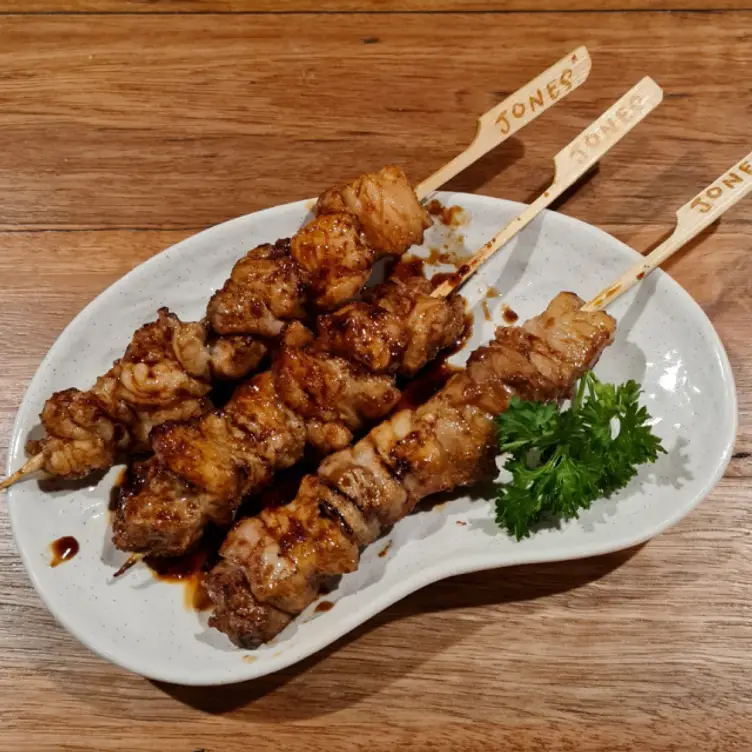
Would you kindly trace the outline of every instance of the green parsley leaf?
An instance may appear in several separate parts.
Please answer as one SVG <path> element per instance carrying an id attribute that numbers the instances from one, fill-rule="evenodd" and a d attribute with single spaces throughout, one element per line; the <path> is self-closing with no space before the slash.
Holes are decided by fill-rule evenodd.
<path id="1" fill-rule="evenodd" d="M 655 462 L 660 453 L 665 453 L 659 438 L 652 433 L 648 411 L 639 404 L 640 386 L 631 380 L 619 386 L 601 383 L 591 371 L 580 380 L 569 410 L 560 411 L 554 403 L 537 403 L 513 398 L 508 409 L 496 418 L 500 454 L 508 455 L 503 468 L 512 475 L 508 483 L 497 484 L 496 523 L 519 540 L 530 535 L 532 527 L 545 520 L 577 518 L 580 510 L 589 508 L 594 500 L 608 497 L 628 484 L 636 474 L 638 465 Z"/>

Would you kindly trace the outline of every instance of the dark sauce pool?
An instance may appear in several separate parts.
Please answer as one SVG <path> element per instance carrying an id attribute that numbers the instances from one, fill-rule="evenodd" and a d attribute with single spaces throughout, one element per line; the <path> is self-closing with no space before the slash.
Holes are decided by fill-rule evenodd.
<path id="1" fill-rule="evenodd" d="M 52 557 L 50 563 L 50 567 L 56 567 L 65 562 L 73 558 L 79 551 L 79 544 L 75 537 L 69 536 L 65 536 L 57 539 L 50 544 L 50 549 L 52 553 Z"/>
<path id="2" fill-rule="evenodd" d="M 169 558 L 147 557 L 144 561 L 151 571 L 153 577 L 161 582 L 178 583 L 184 585 L 184 604 L 188 610 L 202 611 L 210 609 L 213 605 L 204 586 L 205 575 L 218 560 L 218 552 L 224 537 L 224 533 L 212 527 L 206 531 L 198 547 L 181 557 Z"/>
<path id="3" fill-rule="evenodd" d="M 446 226 L 453 227 L 458 227 L 465 222 L 465 217 L 463 208 L 459 206 L 453 206 L 447 207 L 435 198 L 427 204 L 426 208 L 428 212 Z"/>
<path id="4" fill-rule="evenodd" d="M 405 409 L 415 409 L 426 402 L 445 386 L 447 382 L 454 374 L 464 370 L 452 365 L 442 360 L 426 367 L 413 379 L 404 385 L 400 399 L 393 412 Z"/>
<path id="5" fill-rule="evenodd" d="M 506 306 L 505 305 L 503 313 L 503 318 L 505 322 L 509 324 L 513 324 L 518 321 L 519 315 L 514 311 Z"/>
<path id="6" fill-rule="evenodd" d="M 425 269 L 426 259 L 415 257 L 408 257 L 400 260 L 393 265 L 389 273 L 389 277 L 404 280 L 416 276 L 425 276 Z"/>
<path id="7" fill-rule="evenodd" d="M 482 308 L 484 315 L 485 320 L 489 322 L 492 320 L 492 316 L 486 300 L 482 300 Z"/>

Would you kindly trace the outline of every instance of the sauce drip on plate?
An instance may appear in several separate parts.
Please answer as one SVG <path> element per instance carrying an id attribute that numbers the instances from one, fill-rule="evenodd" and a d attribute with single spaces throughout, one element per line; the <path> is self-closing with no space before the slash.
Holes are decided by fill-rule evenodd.
<path id="1" fill-rule="evenodd" d="M 449 227 L 459 227 L 466 221 L 463 208 L 459 206 L 446 207 L 438 200 L 434 198 L 426 207 L 429 213 L 433 216 L 437 217 L 441 223 Z"/>
<path id="2" fill-rule="evenodd" d="M 503 317 L 504 321 L 509 324 L 513 324 L 519 319 L 519 315 L 511 309 L 505 306 L 504 308 Z"/>
<path id="3" fill-rule="evenodd" d="M 65 536 L 57 539 L 50 544 L 50 548 L 52 553 L 52 557 L 50 563 L 50 567 L 56 567 L 65 562 L 73 558 L 79 551 L 79 544 L 75 537 L 69 536 Z"/>

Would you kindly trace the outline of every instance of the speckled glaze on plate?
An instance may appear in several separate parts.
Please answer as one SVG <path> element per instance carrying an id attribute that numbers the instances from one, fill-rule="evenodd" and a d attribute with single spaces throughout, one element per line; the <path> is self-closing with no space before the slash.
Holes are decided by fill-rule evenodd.
<path id="1" fill-rule="evenodd" d="M 317 613 L 314 604 L 271 643 L 253 652 L 235 649 L 224 636 L 206 627 L 206 615 L 185 609 L 183 586 L 156 581 L 144 567 L 135 569 L 114 585 L 109 578 L 124 556 L 109 544 L 108 498 L 117 470 L 89 487 L 46 491 L 33 479 L 11 488 L 8 502 L 17 545 L 34 586 L 57 619 L 83 643 L 112 662 L 150 678 L 182 684 L 206 685 L 239 682 L 279 670 L 316 652 L 399 599 L 429 583 L 451 575 L 523 563 L 571 559 L 613 551 L 642 542 L 678 521 L 712 489 L 728 463 L 736 431 L 736 393 L 726 354 L 710 322 L 692 299 L 668 276 L 658 271 L 610 309 L 619 321 L 617 337 L 596 368 L 600 378 L 620 382 L 632 377 L 643 383 L 645 401 L 668 452 L 617 497 L 597 503 L 578 520 L 540 531 L 520 544 L 495 529 L 490 502 L 479 493 L 458 493 L 451 502 L 412 514 L 364 552 L 359 570 L 342 578 L 337 589 L 325 597 L 334 607 Z M 201 317 L 209 295 L 223 282 L 234 262 L 250 247 L 292 234 L 304 219 L 308 202 L 297 202 L 238 218 L 189 238 L 143 264 L 98 297 L 66 329 L 49 352 L 29 386 L 14 427 L 7 469 L 17 469 L 24 461 L 23 445 L 48 394 L 69 386 L 87 387 L 122 353 L 134 329 L 154 316 L 157 308 L 165 304 L 186 320 Z M 545 213 L 494 259 L 463 291 L 477 313 L 474 335 L 456 361 L 490 337 L 506 303 L 524 319 L 539 312 L 554 294 L 565 288 L 588 298 L 635 261 L 635 252 L 598 229 L 555 213 Z M 468 221 L 449 242 L 476 249 L 522 208 L 519 204 L 476 195 L 439 193 L 442 203 L 463 205 Z M 79 555 L 55 568 L 50 568 L 50 542 L 71 534 L 81 543 Z M 490 284 L 501 294 L 485 301 L 494 319 L 486 322 L 481 302 Z M 428 234 L 425 249 L 443 241 L 437 227 Z"/>

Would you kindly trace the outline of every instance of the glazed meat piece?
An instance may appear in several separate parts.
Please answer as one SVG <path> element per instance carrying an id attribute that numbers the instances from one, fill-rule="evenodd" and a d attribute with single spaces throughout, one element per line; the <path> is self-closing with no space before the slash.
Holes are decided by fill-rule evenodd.
<path id="1" fill-rule="evenodd" d="M 217 606 L 214 614 L 210 619 L 210 624 L 229 636 L 234 643 L 246 649 L 254 648 L 270 640 L 285 628 L 292 621 L 292 616 L 254 598 L 243 568 L 228 561 L 224 561 L 213 569 L 204 586 L 213 603 Z"/>
<path id="2" fill-rule="evenodd" d="M 266 244 L 249 251 L 233 268 L 230 277 L 221 289 L 212 296 L 207 307 L 207 317 L 213 329 L 220 334 L 252 334 L 269 337 L 278 336 L 287 320 L 304 318 L 307 295 L 300 268 L 290 253 L 290 241 L 282 240 L 273 245 Z"/>
<path id="3" fill-rule="evenodd" d="M 239 380 L 255 370 L 268 352 L 269 348 L 266 344 L 252 336 L 244 334 L 220 336 L 211 330 L 207 320 L 201 322 L 179 323 L 175 326 L 172 338 L 172 349 L 178 361 L 187 373 L 207 381 L 211 379 L 226 380 Z"/>
<path id="4" fill-rule="evenodd" d="M 225 506 L 215 507 L 211 497 L 172 472 L 153 457 L 143 461 L 134 463 L 129 469 L 123 483 L 120 487 L 117 512 L 113 520 L 113 541 L 118 548 L 139 553 L 149 553 L 157 540 L 164 556 L 177 556 L 187 550 L 199 540 L 208 520 L 224 526 L 232 522 Z"/>
<path id="5" fill-rule="evenodd" d="M 319 469 L 319 476 L 353 502 L 359 510 L 365 522 L 364 528 L 359 531 L 358 541 L 360 545 L 367 545 L 379 535 L 381 530 L 392 525 L 410 511 L 407 493 L 400 483 L 394 478 L 390 470 L 384 463 L 369 436 L 354 446 L 337 453 L 324 460 Z"/>
<path id="6" fill-rule="evenodd" d="M 209 592 L 218 594 L 212 625 L 225 631 L 238 644 L 251 647 L 271 638 L 272 630 L 268 606 L 291 615 L 299 613 L 317 597 L 319 586 L 329 577 L 351 571 L 358 561 L 354 552 L 409 512 L 424 496 L 470 483 L 494 473 L 496 448 L 494 416 L 506 409 L 512 396 L 533 400 L 559 400 L 568 396 L 577 380 L 592 366 L 612 338 L 616 322 L 605 313 L 582 313 L 582 300 L 571 294 L 562 294 L 552 301 L 545 313 L 522 326 L 499 329 L 493 342 L 474 353 L 465 371 L 453 377 L 440 392 L 418 409 L 399 412 L 373 430 L 357 444 L 324 460 L 316 476 L 306 476 L 294 501 L 285 507 L 265 509 L 259 517 L 239 521 L 230 533 L 216 574 L 209 573 Z M 326 527 L 326 535 L 313 523 L 323 515 L 339 524 L 339 536 Z M 293 530 L 294 546 L 288 551 L 280 543 Z M 229 566 L 235 575 L 231 587 L 223 576 Z M 286 627 L 286 620 L 279 620 L 276 626 Z"/>
<path id="7" fill-rule="evenodd" d="M 524 327 L 525 331 L 537 338 L 558 355 L 559 359 L 572 364 L 578 370 L 591 368 L 597 360 L 602 350 L 612 339 L 615 328 L 614 318 L 604 312 L 595 313 L 582 311 L 583 301 L 572 292 L 563 292 L 556 296 L 546 310 L 540 315 L 530 320 Z M 497 340 L 503 339 L 503 329 L 497 336 Z"/>
<path id="8" fill-rule="evenodd" d="M 264 462 L 275 470 L 286 469 L 299 461 L 305 446 L 306 436 L 306 427 L 304 421 L 279 398 L 278 388 L 271 372 L 267 371 L 236 388 L 232 398 L 225 408 L 225 412 L 231 421 L 243 429 L 255 445 L 256 454 L 262 458 Z"/>
<path id="9" fill-rule="evenodd" d="M 398 373 L 404 376 L 412 376 L 437 356 L 440 351 L 455 344 L 461 339 L 466 327 L 464 301 L 457 295 L 447 299 L 431 297 L 432 284 L 420 275 L 402 279 L 390 280 L 367 291 L 362 302 L 352 303 L 327 316 L 320 317 L 318 323 L 318 341 L 321 348 L 360 364 L 373 373 Z"/>
<path id="10" fill-rule="evenodd" d="M 404 172 L 396 166 L 387 166 L 375 173 L 365 173 L 350 183 L 327 190 L 318 200 L 315 211 L 320 215 L 336 212 L 349 212 L 358 219 L 369 244 L 381 255 L 401 255 L 412 245 L 422 243 L 424 230 L 432 224 L 428 213 L 420 203 Z"/>
<path id="11" fill-rule="evenodd" d="M 221 556 L 231 564 L 253 561 L 253 569 L 246 572 L 255 598 L 285 612 L 295 613 L 301 610 L 313 599 L 328 576 L 357 569 L 359 557 L 358 548 L 352 537 L 344 532 L 338 521 L 322 513 L 322 504 L 325 510 L 332 507 L 331 499 L 338 494 L 314 476 L 305 476 L 295 501 L 287 505 L 264 511 L 257 517 L 245 519 L 235 526 L 221 548 Z"/>
<path id="12" fill-rule="evenodd" d="M 127 443 L 127 437 L 121 425 L 109 417 L 98 402 L 90 393 L 71 388 L 54 394 L 46 402 L 40 415 L 40 419 L 47 435 L 45 439 L 27 442 L 27 452 L 32 456 L 43 455 L 43 469 L 57 476 L 71 479 L 80 478 L 96 470 L 104 470 L 111 466 L 121 443 Z"/>
<path id="13" fill-rule="evenodd" d="M 132 406 L 163 407 L 185 398 L 204 397 L 209 391 L 209 361 L 205 345 L 205 332 L 199 324 L 184 324 L 165 308 L 160 308 L 156 321 L 145 325 L 136 332 L 119 365 L 118 382 L 114 396 Z"/>
<path id="14" fill-rule="evenodd" d="M 244 335 L 219 337 L 209 343 L 210 364 L 212 375 L 219 380 L 239 380 L 258 369 L 259 365 L 267 354 L 269 349 L 264 343 L 250 336 Z"/>
<path id="15" fill-rule="evenodd" d="M 274 359 L 273 370 L 279 395 L 290 408 L 302 417 L 327 422 L 340 422 L 353 431 L 367 422 L 384 415 L 398 402 L 400 394 L 390 377 L 381 375 L 374 375 L 349 363 L 346 359 L 312 349 L 282 348 Z"/>
<path id="16" fill-rule="evenodd" d="M 355 302 L 347 305 L 330 315 L 320 317 L 318 321 L 318 338 L 321 349 L 350 359 L 366 368 L 373 374 L 394 372 L 399 365 L 407 345 L 408 332 L 403 322 L 395 315 L 383 308 L 363 302 Z"/>
<path id="17" fill-rule="evenodd" d="M 195 485 L 224 500 L 235 500 L 241 496 L 246 483 L 259 487 L 263 486 L 271 476 L 269 469 L 256 455 L 253 443 L 242 429 L 237 426 L 222 411 L 213 411 L 193 421 L 163 424 L 152 431 L 152 446 L 157 457 L 172 471 Z"/>
<path id="18" fill-rule="evenodd" d="M 357 219 L 352 215 L 340 212 L 316 217 L 297 232 L 291 240 L 291 256 L 297 262 L 301 276 L 307 285 L 310 299 L 315 308 L 321 310 L 331 310 L 355 296 L 365 284 L 370 275 L 374 259 L 374 251 L 365 241 Z"/>
<path id="19" fill-rule="evenodd" d="M 244 494 L 263 487 L 274 472 L 296 462 L 302 454 L 305 441 L 305 428 L 301 419 L 281 403 L 276 394 L 271 374 L 265 373 L 254 378 L 250 383 L 240 386 L 223 410 L 209 413 L 194 421 L 163 424 L 152 432 L 152 446 L 156 455 L 165 466 L 195 485 L 221 499 L 237 505 Z"/>
<path id="20" fill-rule="evenodd" d="M 398 369 L 400 375 L 413 376 L 427 363 L 434 359 L 440 351 L 455 344 L 461 339 L 466 327 L 464 300 L 455 294 L 446 299 L 431 297 L 433 285 L 421 275 L 415 275 L 403 280 L 391 279 L 376 288 L 365 299 L 371 301 L 370 295 L 375 296 L 377 305 L 398 317 L 407 331 L 407 346 L 400 358 Z"/>

